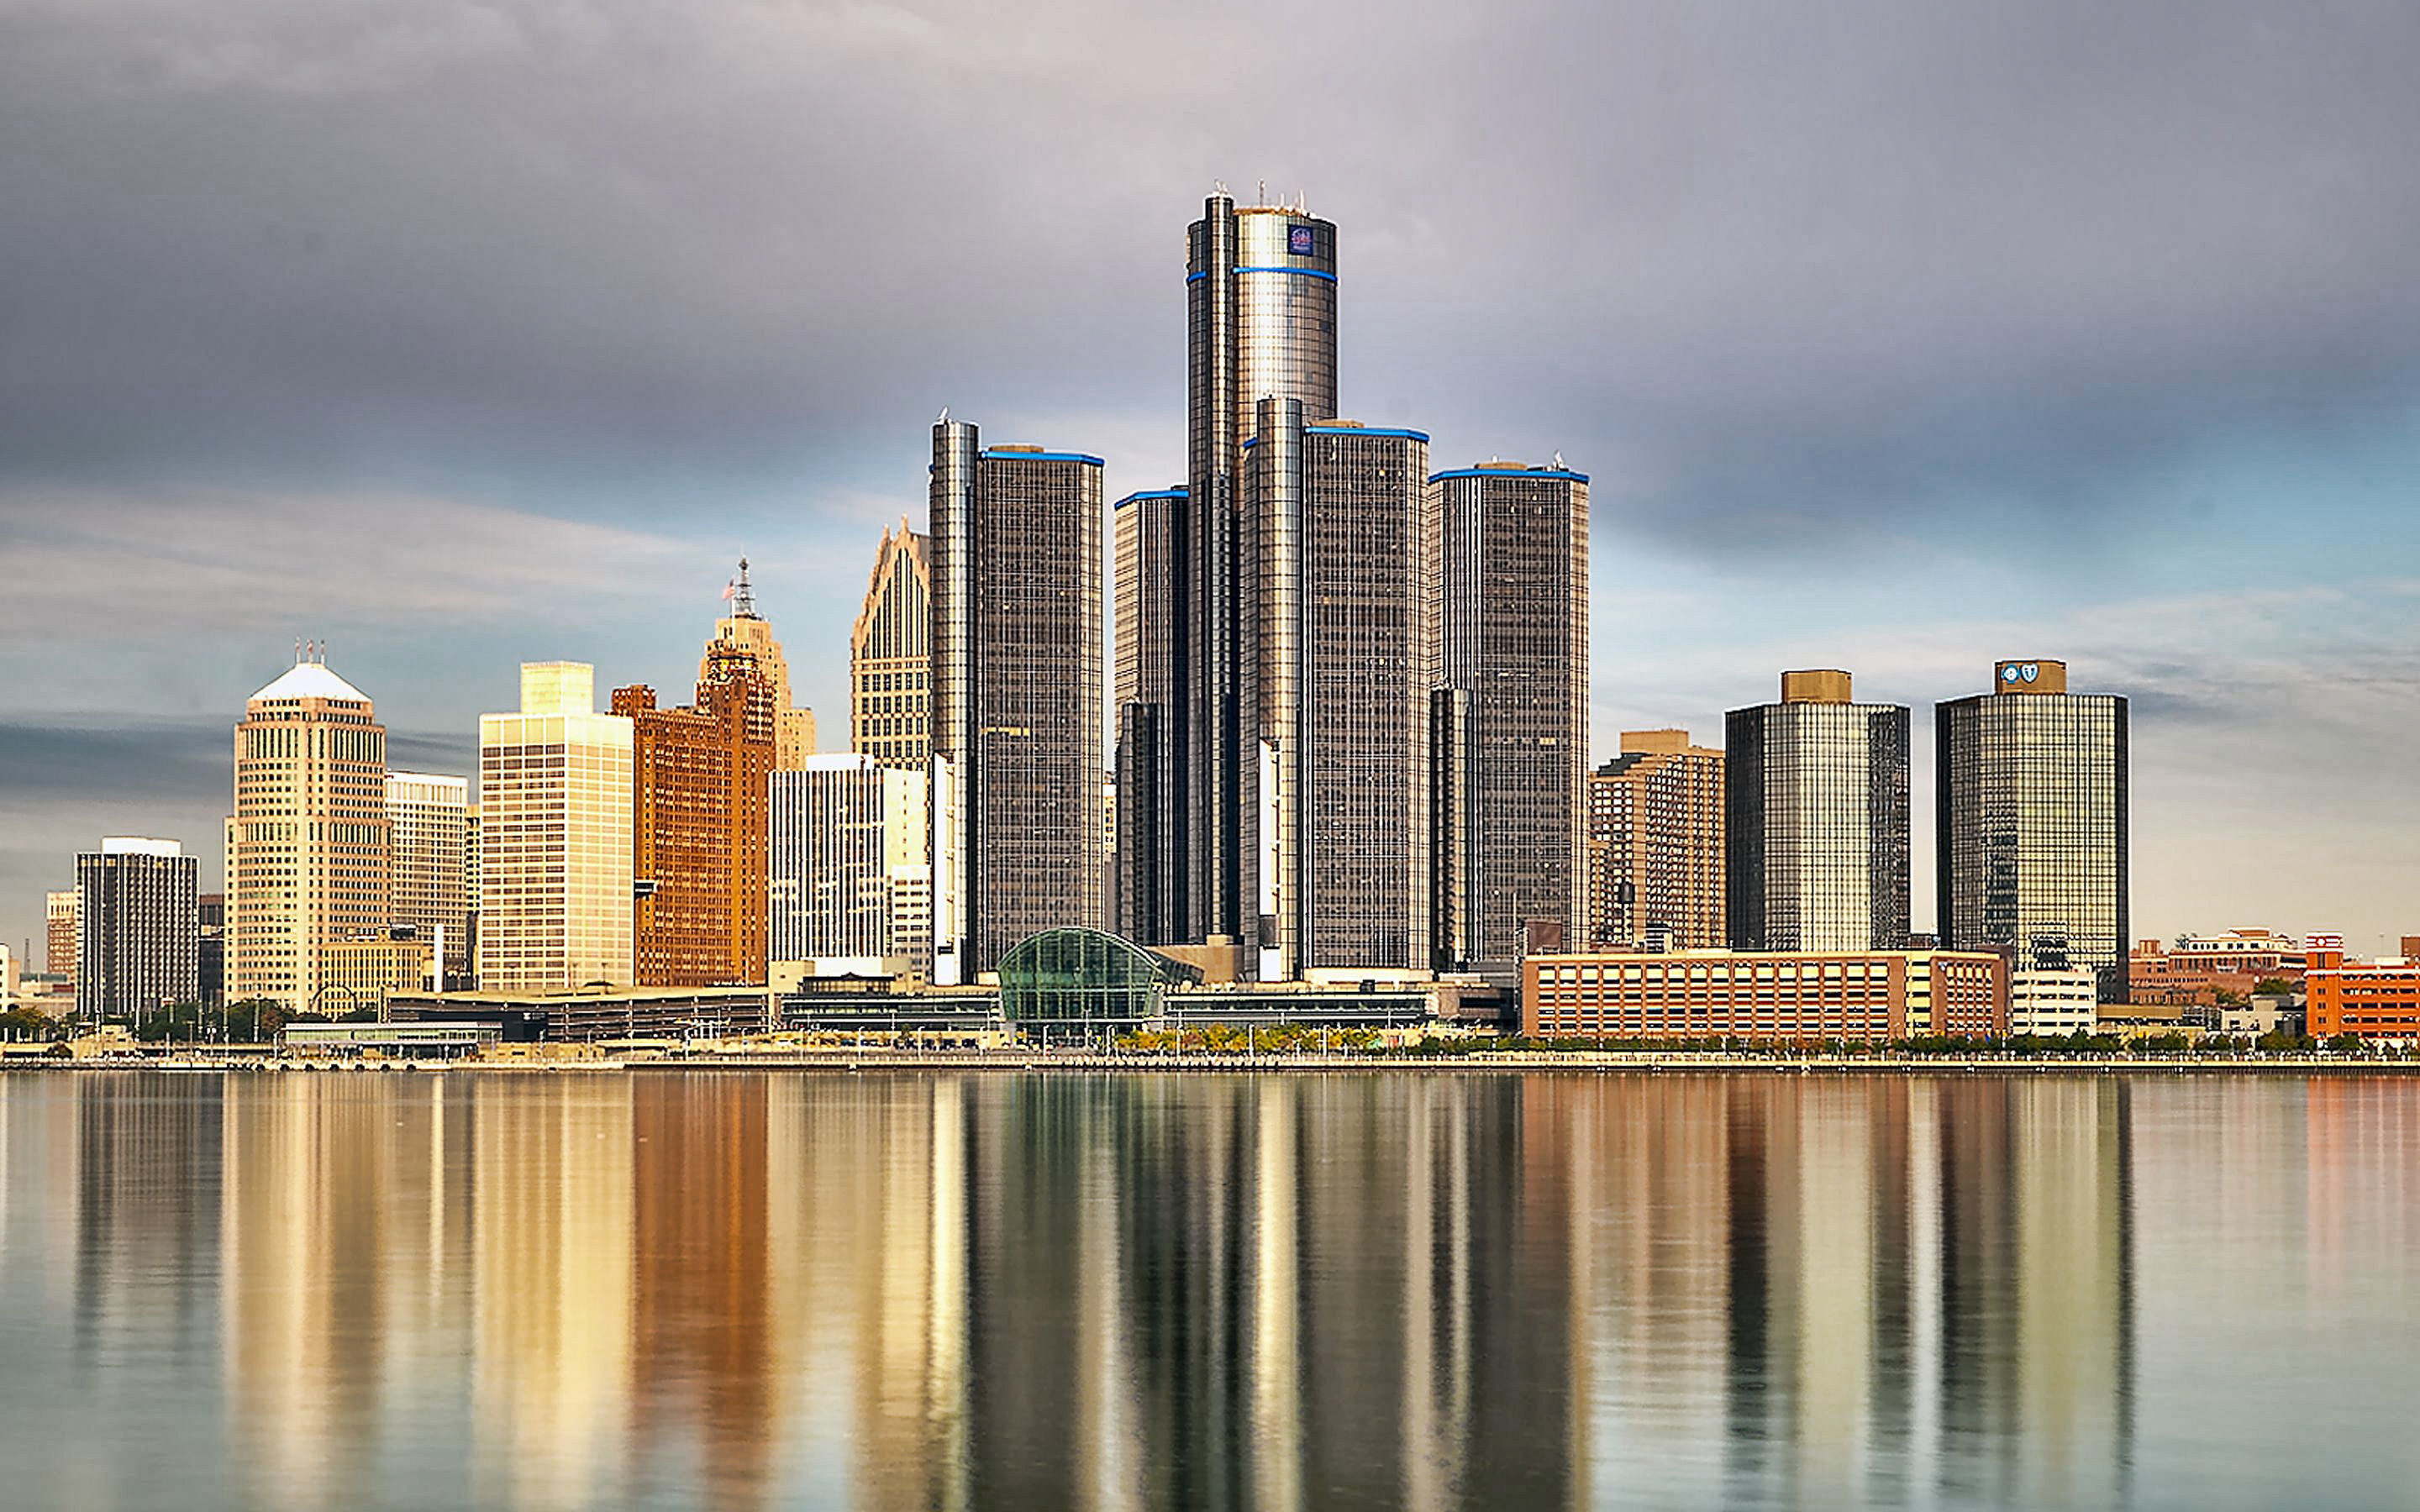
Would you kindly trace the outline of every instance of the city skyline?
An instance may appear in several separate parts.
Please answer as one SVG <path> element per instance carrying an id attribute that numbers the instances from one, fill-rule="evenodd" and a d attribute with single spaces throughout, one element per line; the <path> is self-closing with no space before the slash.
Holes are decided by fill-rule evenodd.
<path id="1" fill-rule="evenodd" d="M 2133 700 L 2135 933 L 2265 924 L 2391 948 L 2415 878 L 2402 738 L 2420 716 L 2420 563 L 2395 527 L 2415 483 L 2420 312 L 2399 270 L 2420 207 L 2390 193 L 2420 106 L 2379 71 L 2410 50 L 2412 17 L 2325 29 L 2281 54 L 2248 8 L 2109 17 L 2032 7 L 1967 31 L 1900 7 L 1764 21 L 1514 7 L 1464 56 L 1323 15 L 1313 30 L 1403 66 L 1339 80 L 1304 51 L 1249 74 L 1206 121 L 1165 112 L 1127 138 L 1089 129 L 1131 76 L 1168 76 L 1217 39 L 1203 20 L 1025 14 L 1015 56 L 1071 67 L 1047 110 L 1003 57 L 963 74 L 999 22 L 787 31 L 704 5 L 669 48 L 656 20 L 603 17 L 576 59 L 431 17 L 400 73 L 361 66 L 382 34 L 365 18 L 304 29 L 275 6 L 243 4 L 216 18 L 248 39 L 234 54 L 71 9 L 46 12 L 2 66 L 46 170 L 0 164 L 42 301 L 0 377 L 0 936 L 28 940 L 75 852 L 114 831 L 178 836 L 215 883 L 229 706 L 276 673 L 291 639 L 325 638 L 392 731 L 396 766 L 468 776 L 477 714 L 510 706 L 521 660 L 586 659 L 605 681 L 678 688 L 715 591 L 745 553 L 833 747 L 846 701 L 846 634 L 880 527 L 917 508 L 924 421 L 946 401 L 1004 438 L 1056 438 L 1104 455 L 1112 498 L 1187 477 L 1177 219 L 1224 174 L 1238 200 L 1297 198 L 1347 230 L 1349 409 L 1365 423 L 1425 428 L 1437 464 L 1564 453 L 1593 475 L 1590 760 L 1612 756 L 1621 729 L 1712 728 L 1787 667 L 1854 666 L 1874 697 L 1912 707 L 1913 786 L 1931 792 L 1931 708 L 2000 656 L 2054 653 Z M 1916 926 L 1931 923 L 1932 816 L 1919 801 L 1911 834 Z M 873 147 L 842 154 L 822 110 L 880 109 Z M 95 597 L 130 603 L 101 656 L 80 642 Z M 519 146 L 481 177 L 458 172 L 469 140 Z M 692 110 L 649 108 L 603 82 L 632 76 Z M 938 312 L 938 287 L 962 288 L 982 322 Z M 1777 54 L 1838 58 L 1838 68 L 1773 69 Z M 762 94 L 722 88 L 737 51 Z M 1423 13 L 1462 37 L 1475 11 Z"/>

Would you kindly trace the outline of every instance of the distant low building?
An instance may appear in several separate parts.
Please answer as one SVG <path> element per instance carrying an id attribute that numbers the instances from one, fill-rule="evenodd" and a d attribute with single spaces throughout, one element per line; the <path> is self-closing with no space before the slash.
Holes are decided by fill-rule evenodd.
<path id="1" fill-rule="evenodd" d="M 1522 1031 L 1533 1037 L 1668 1040 L 1729 1038 L 1792 1042 L 1830 1040 L 1882 1042 L 1927 1033 L 1996 1038 L 2009 1031 L 2009 980 L 2007 959 L 1998 952 L 1914 951 L 1772 952 L 1691 951 L 1654 955 L 1614 953 L 1537 956 L 1524 964 Z"/>
<path id="2" fill-rule="evenodd" d="M 2350 1033 L 2368 1041 L 2420 1042 L 2420 961 L 2399 956 L 2365 964 L 2348 960 L 2340 936 L 2312 936 L 2306 951 L 2305 985 L 2307 1033 L 2321 1040 Z"/>
<path id="3" fill-rule="evenodd" d="M 2185 935 L 2169 948 L 2157 939 L 2137 942 L 2126 964 L 2132 1000 L 2151 1006 L 2214 1007 L 2227 1000 L 2246 998 L 2264 981 L 2280 980 L 2299 985 L 2304 976 L 2306 956 L 2303 941 L 2263 929 L 2241 928 L 2211 935 Z"/>
<path id="4" fill-rule="evenodd" d="M 2090 1033 L 2096 1028 L 2099 1000 L 2099 977 L 2091 967 L 2077 966 L 2065 969 L 2018 969 L 2010 978 L 2010 1034 L 2062 1037 L 2080 1032 Z"/>

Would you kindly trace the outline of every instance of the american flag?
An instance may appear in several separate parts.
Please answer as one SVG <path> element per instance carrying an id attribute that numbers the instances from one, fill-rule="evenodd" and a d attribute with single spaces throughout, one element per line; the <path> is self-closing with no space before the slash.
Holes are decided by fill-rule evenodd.
<path id="1" fill-rule="evenodd" d="M 728 580 L 721 595 L 722 600 L 729 601 L 736 597 L 737 590 L 737 579 Z"/>

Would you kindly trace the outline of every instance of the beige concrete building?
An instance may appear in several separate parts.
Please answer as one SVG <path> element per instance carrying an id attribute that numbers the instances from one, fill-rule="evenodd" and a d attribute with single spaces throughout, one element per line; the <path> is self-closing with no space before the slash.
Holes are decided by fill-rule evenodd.
<path id="1" fill-rule="evenodd" d="M 931 582 L 926 536 L 913 532 L 904 518 L 896 529 L 884 531 L 862 607 L 853 625 L 851 639 L 851 749 L 886 766 L 924 774 L 930 753 L 929 626 Z"/>
<path id="2" fill-rule="evenodd" d="M 776 770 L 799 770 L 817 748 L 817 728 L 812 708 L 793 706 L 791 685 L 783 651 L 767 621 L 756 615 L 748 577 L 748 561 L 740 560 L 739 572 L 727 591 L 734 613 L 718 621 L 716 634 L 702 657 L 698 682 L 701 687 L 723 683 L 737 671 L 739 663 L 751 664 L 771 690 Z"/>
<path id="3" fill-rule="evenodd" d="M 385 805 L 385 736 L 369 698 L 325 667 L 321 651 L 305 646 L 294 667 L 252 696 L 235 735 L 235 810 L 227 827 L 225 997 L 231 1003 L 265 998 L 293 1011 L 309 1011 L 324 986 L 323 950 L 333 942 L 385 927 L 389 902 L 389 826 Z"/>
<path id="4" fill-rule="evenodd" d="M 322 951 L 323 995 L 319 1011 L 338 1019 L 349 1011 L 367 1009 L 382 1015 L 390 995 L 419 991 L 431 971 L 433 943 L 399 929 L 371 932 L 356 938 L 330 943 Z"/>
<path id="5" fill-rule="evenodd" d="M 441 963 L 446 978 L 467 987 L 472 963 L 470 921 L 473 905 L 469 890 L 469 782 L 463 778 L 396 772 L 386 776 L 386 798 L 391 848 L 389 924 L 412 928 L 428 949 L 431 965 Z M 430 983 L 442 991 L 445 982 Z"/>
<path id="6" fill-rule="evenodd" d="M 596 982 L 628 984 L 634 980 L 633 835 L 633 732 L 630 719 L 595 711 L 594 668 L 579 662 L 524 663 L 520 711 L 481 717 L 481 833 L 478 973 L 483 989 L 512 991 L 562 989 Z"/>
<path id="7" fill-rule="evenodd" d="M 1595 949 L 1646 946 L 1682 949 L 1720 948 L 1728 942 L 1725 905 L 1724 752 L 1692 745 L 1684 730 L 1622 732 L 1620 756 L 1594 770 L 1588 781 L 1588 944 Z"/>

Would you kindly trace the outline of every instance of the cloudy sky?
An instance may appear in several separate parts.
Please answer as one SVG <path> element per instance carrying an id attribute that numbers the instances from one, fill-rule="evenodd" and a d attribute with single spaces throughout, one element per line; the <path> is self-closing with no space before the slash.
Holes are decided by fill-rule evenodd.
<path id="1" fill-rule="evenodd" d="M 2341 927 L 2366 950 L 2420 925 L 2420 8 L 2398 3 L 1633 4 L 825 4 L 743 0 L 0 0 L 0 938 L 39 937 L 41 895 L 102 832 L 180 837 L 215 883 L 232 721 L 306 635 L 379 703 L 398 763 L 468 773 L 480 711 L 511 706 L 522 658 L 591 659 L 601 680 L 684 690 L 734 559 L 745 551 L 809 700 L 845 739 L 845 636 L 882 524 L 922 511 L 927 424 L 944 403 L 1000 440 L 1100 452 L 1115 493 L 1183 473 L 1183 229 L 1215 181 L 1307 201 L 1341 225 L 1342 395 L 1354 418 L 1428 428 L 1438 464 L 1559 453 L 1595 476 L 1593 677 L 1598 752 L 1624 728 L 1678 723 L 1713 737 L 1724 708 L 1771 698 L 1783 666 L 1848 666 L 1862 695 L 1917 708 L 1917 927 L 1930 927 L 1930 702 L 1983 688 L 1994 656 L 2065 656 L 2078 687 L 2135 697 L 2135 931 Z"/>

